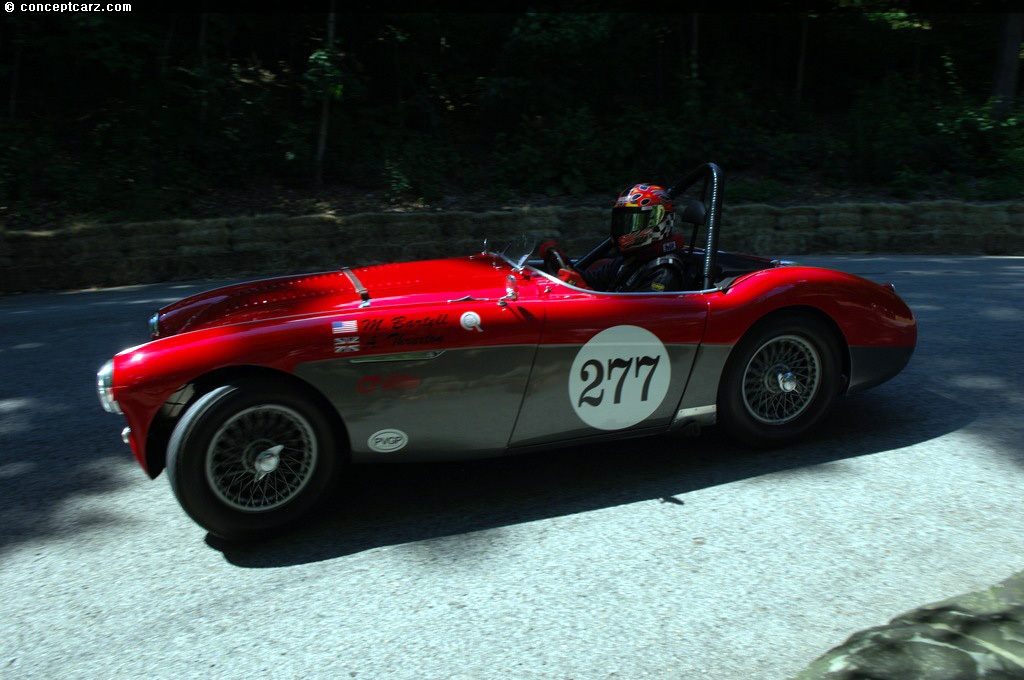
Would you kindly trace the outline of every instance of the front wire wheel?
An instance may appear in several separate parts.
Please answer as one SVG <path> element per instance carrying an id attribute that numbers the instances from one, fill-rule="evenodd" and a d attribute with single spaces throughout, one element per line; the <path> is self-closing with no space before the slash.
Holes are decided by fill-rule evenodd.
<path id="1" fill-rule="evenodd" d="M 840 347 L 834 332 L 822 321 L 805 314 L 782 314 L 755 325 L 735 347 L 726 366 L 719 389 L 719 420 L 729 434 L 746 444 L 759 447 L 772 447 L 795 441 L 815 428 L 827 413 L 839 392 L 841 381 Z"/>
<path id="2" fill-rule="evenodd" d="M 282 385 L 262 385 L 250 381 L 218 387 L 198 399 L 177 424 L 169 441 L 167 469 L 171 487 L 186 513 L 211 533 L 231 541 L 269 537 L 290 525 L 310 510 L 333 485 L 339 468 L 333 429 L 321 409 L 298 391 Z"/>
<path id="3" fill-rule="evenodd" d="M 225 504 L 243 511 L 263 511 L 282 506 L 299 494 L 311 480 L 318 455 L 317 439 L 308 420 L 294 410 L 274 404 L 264 404 L 241 411 L 224 424 L 213 437 L 206 458 L 206 480 L 217 497 Z"/>

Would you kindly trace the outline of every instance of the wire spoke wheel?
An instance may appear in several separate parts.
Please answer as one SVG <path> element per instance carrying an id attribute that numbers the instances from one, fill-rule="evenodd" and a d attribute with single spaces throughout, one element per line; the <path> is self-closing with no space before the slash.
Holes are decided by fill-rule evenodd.
<path id="1" fill-rule="evenodd" d="M 222 502 L 235 508 L 247 511 L 266 511 L 284 504 L 301 492 L 311 478 L 318 454 L 314 433 L 308 421 L 294 410 L 278 405 L 266 404 L 245 409 L 226 422 L 215 434 L 208 448 L 206 471 L 208 484 Z"/>
<path id="2" fill-rule="evenodd" d="M 167 475 L 176 497 L 189 516 L 214 535 L 230 540 L 248 540 L 268 537 L 292 525 L 319 503 L 339 478 L 340 464 L 333 427 L 321 405 L 297 388 L 271 381 L 243 380 L 215 387 L 198 398 L 187 410 L 174 429 L 168 445 Z"/>
<path id="3" fill-rule="evenodd" d="M 821 359 L 818 352 L 810 342 L 798 335 L 783 335 L 771 339 L 759 347 L 748 362 L 743 375 L 742 397 L 744 405 L 750 415 L 759 422 L 769 425 L 781 425 L 792 421 L 800 416 L 808 407 L 817 393 L 821 379 Z"/>

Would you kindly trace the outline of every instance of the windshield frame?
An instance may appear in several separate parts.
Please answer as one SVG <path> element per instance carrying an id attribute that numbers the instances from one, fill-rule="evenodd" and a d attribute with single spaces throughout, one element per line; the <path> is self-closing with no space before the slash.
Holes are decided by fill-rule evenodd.
<path id="1" fill-rule="evenodd" d="M 524 269 L 536 249 L 539 239 L 534 235 L 527 233 L 522 233 L 511 239 L 499 250 L 491 249 L 489 238 L 484 240 L 484 253 L 497 256 L 504 260 L 517 271 Z"/>

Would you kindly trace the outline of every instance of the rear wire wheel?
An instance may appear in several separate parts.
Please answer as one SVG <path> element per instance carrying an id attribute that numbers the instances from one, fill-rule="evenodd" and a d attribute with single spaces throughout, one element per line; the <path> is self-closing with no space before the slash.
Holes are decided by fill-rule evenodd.
<path id="1" fill-rule="evenodd" d="M 824 322 L 804 314 L 785 314 L 770 318 L 754 326 L 735 347 L 728 361 L 719 387 L 718 400 L 719 421 L 728 433 L 743 443 L 760 447 L 779 446 L 801 438 L 819 424 L 833 404 L 841 385 L 840 347 L 833 332 Z"/>
<path id="2" fill-rule="evenodd" d="M 173 492 L 188 515 L 211 533 L 229 540 L 248 540 L 270 536 L 288 527 L 312 508 L 333 485 L 339 469 L 333 428 L 321 410 L 301 393 L 285 386 L 241 382 L 216 388 L 195 401 L 174 429 L 168 447 L 167 472 Z"/>

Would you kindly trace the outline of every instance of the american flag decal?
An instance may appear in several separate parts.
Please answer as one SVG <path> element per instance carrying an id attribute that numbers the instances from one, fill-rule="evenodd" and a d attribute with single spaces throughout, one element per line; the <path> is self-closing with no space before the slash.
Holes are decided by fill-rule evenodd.
<path id="1" fill-rule="evenodd" d="M 333 334 L 345 334 L 358 332 L 357 324 L 357 320 L 345 320 L 347 321 L 333 322 L 332 325 L 332 330 Z"/>
<path id="2" fill-rule="evenodd" d="M 358 336 L 352 336 L 354 337 L 334 338 L 334 353 L 352 352 L 356 352 L 360 350 L 360 340 Z"/>

